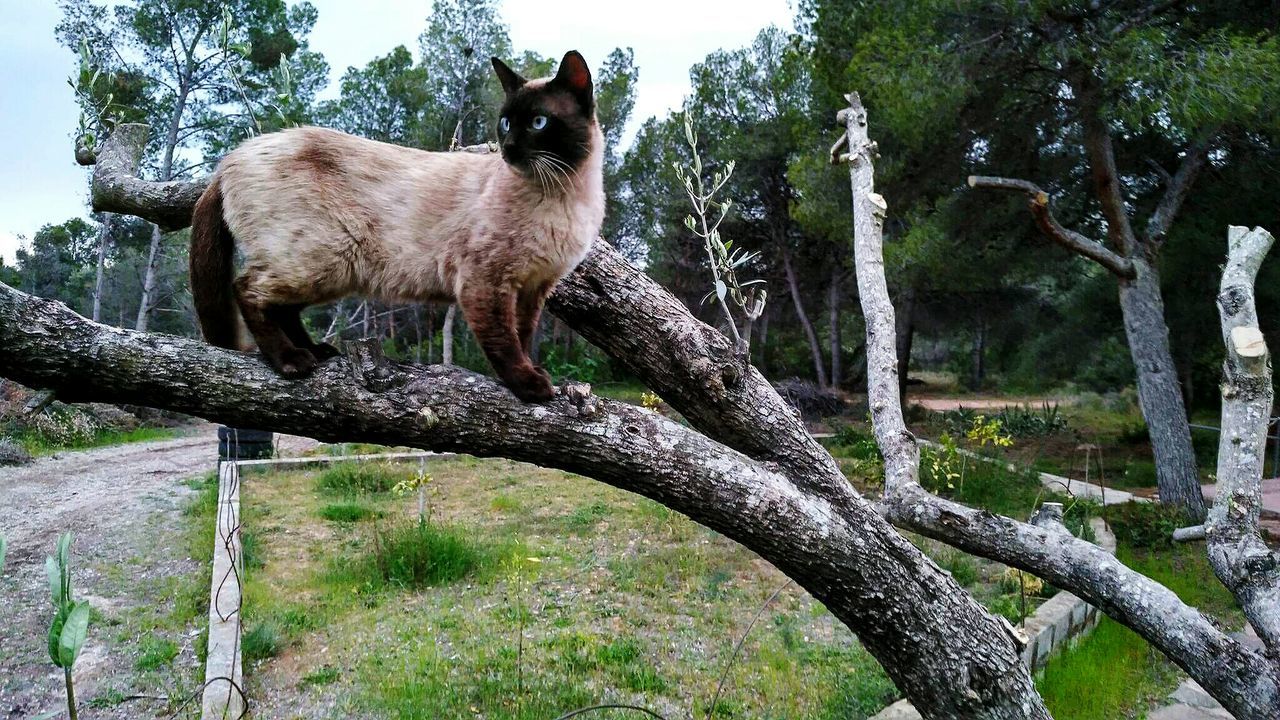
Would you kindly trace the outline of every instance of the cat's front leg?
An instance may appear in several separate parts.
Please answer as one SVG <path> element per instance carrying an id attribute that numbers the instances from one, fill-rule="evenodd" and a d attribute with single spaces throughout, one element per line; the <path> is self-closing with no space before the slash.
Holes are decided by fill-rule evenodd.
<path id="1" fill-rule="evenodd" d="M 553 287 L 553 283 L 540 283 L 522 288 L 518 293 L 516 309 L 516 324 L 521 346 L 526 357 L 532 358 L 532 346 L 545 300 Z M 534 364 L 535 369 L 550 381 L 549 373 L 539 365 Z"/>
<path id="2" fill-rule="evenodd" d="M 517 293 L 513 290 L 480 283 L 462 289 L 458 299 L 466 319 L 492 366 L 507 387 L 521 400 L 527 402 L 546 402 L 554 396 L 554 390 L 547 375 L 531 363 L 524 349 L 517 327 Z"/>

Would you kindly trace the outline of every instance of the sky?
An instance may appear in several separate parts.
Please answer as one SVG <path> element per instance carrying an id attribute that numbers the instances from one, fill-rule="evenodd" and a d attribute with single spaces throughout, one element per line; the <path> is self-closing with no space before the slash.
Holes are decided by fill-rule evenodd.
<path id="1" fill-rule="evenodd" d="M 790 30 L 794 13 L 787 0 L 644 0 L 640 2 L 545 0 L 502 0 L 502 11 L 514 48 L 556 57 L 577 48 L 592 65 L 600 63 L 614 47 L 633 47 L 639 74 L 636 103 L 627 137 L 643 120 L 678 108 L 689 91 L 688 68 L 716 49 L 745 46 L 761 28 L 773 24 Z M 74 73 L 75 57 L 56 42 L 53 32 L 60 15 L 54 0 L 5 0 L 0 3 L 0 257 L 11 264 L 21 235 L 29 237 L 42 225 L 87 215 L 87 170 L 74 164 L 72 138 L 79 114 L 66 80 Z M 335 97 L 338 79 L 348 66 L 360 66 L 402 43 L 415 53 L 431 4 L 428 0 L 312 0 L 320 15 L 310 38 L 311 48 L 324 54 L 331 67 L 330 86 L 320 98 Z"/>

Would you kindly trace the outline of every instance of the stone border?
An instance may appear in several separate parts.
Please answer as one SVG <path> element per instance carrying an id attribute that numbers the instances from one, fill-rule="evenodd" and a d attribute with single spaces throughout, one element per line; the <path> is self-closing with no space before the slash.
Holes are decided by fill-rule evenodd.
<path id="1" fill-rule="evenodd" d="M 201 720 L 237 720 L 245 715 L 248 705 L 244 689 L 241 647 L 241 579 L 240 500 L 239 495 L 241 470 L 264 470 L 272 466 L 305 467 L 340 462 L 393 461 L 397 462 L 455 457 L 453 453 L 410 452 L 398 453 L 228 461 L 220 461 L 218 468 L 218 499 L 211 581 L 206 667 L 202 701 Z"/>
<path id="2" fill-rule="evenodd" d="M 239 470 L 237 462 L 220 462 L 218 470 L 218 500 L 210 600 L 205 681 L 202 702 L 202 720 L 234 720 L 243 716 L 246 709 L 240 648 L 241 622 L 240 612 L 241 592 L 239 571 L 242 554 L 239 527 Z"/>
<path id="3" fill-rule="evenodd" d="M 1060 591 L 1039 607 L 1033 615 L 1026 618 L 1019 632 L 1025 633 L 1027 640 L 1021 654 L 1024 664 L 1033 673 L 1043 668 L 1052 654 L 1062 649 L 1069 643 L 1091 631 L 1100 622 L 1102 613 L 1082 599 L 1066 591 Z M 873 716 L 870 720 L 920 720 L 921 716 L 907 699 L 902 699 Z M 1115 553 L 1116 541 L 1114 536 L 1101 518 L 1093 518 L 1090 522 L 1096 537 L 1096 544 L 1111 554 Z"/>

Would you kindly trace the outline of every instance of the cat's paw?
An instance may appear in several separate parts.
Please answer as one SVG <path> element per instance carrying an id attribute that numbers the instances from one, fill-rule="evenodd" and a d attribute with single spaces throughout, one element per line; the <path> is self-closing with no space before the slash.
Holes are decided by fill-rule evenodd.
<path id="1" fill-rule="evenodd" d="M 317 362 L 323 362 L 328 359 L 342 355 L 341 351 L 329 343 L 314 343 L 310 350 Z"/>
<path id="2" fill-rule="evenodd" d="M 293 379 L 305 377 L 311 374 L 317 363 L 316 357 L 309 350 L 300 348 L 291 348 L 283 351 L 276 357 L 272 358 L 272 362 L 279 374 L 286 378 Z"/>
<path id="3" fill-rule="evenodd" d="M 543 378 L 550 384 L 552 382 L 550 374 L 540 365 L 534 365 L 534 371 Z"/>
<path id="4" fill-rule="evenodd" d="M 550 401 L 554 396 L 554 389 L 545 371 L 539 373 L 540 368 L 536 369 L 531 368 L 529 372 L 523 374 L 518 380 L 514 380 L 508 383 L 508 388 L 522 401 L 528 403 L 540 403 Z"/>

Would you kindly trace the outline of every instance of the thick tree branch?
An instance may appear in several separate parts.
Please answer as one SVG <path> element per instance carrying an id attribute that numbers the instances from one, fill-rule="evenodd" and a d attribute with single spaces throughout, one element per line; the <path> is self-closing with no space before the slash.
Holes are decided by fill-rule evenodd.
<path id="1" fill-rule="evenodd" d="M 948 576 L 893 530 L 861 499 L 839 504 L 803 490 L 772 464 L 756 461 L 661 416 L 626 404 L 600 400 L 574 386 L 546 405 L 522 404 L 493 380 L 457 368 L 390 363 L 376 354 L 377 343 L 362 343 L 354 357 L 330 360 L 305 381 L 282 380 L 256 357 L 215 348 L 196 340 L 112 328 L 87 321 L 57 302 L 35 298 L 0 284 L 0 375 L 35 387 L 53 389 L 65 400 L 139 403 L 185 412 L 232 425 L 269 428 L 329 440 L 362 441 L 512 458 L 580 473 L 652 498 L 748 546 L 802 585 L 854 631 L 909 697 L 934 718 L 1045 718 L 1044 712 L 1029 712 L 1020 700 L 1032 688 L 1011 636 Z"/>
<path id="2" fill-rule="evenodd" d="M 1171 591 L 1128 568 L 1097 546 L 1073 537 L 1059 526 L 1039 527 L 953 503 L 928 493 L 917 481 L 919 453 L 903 423 L 897 387 L 892 323 L 888 333 L 873 320 L 893 315 L 884 277 L 881 233 L 885 202 L 872 192 L 874 145 L 867 139 L 866 113 L 855 93 L 843 117 L 847 126 L 854 205 L 855 255 L 860 299 L 867 322 L 868 394 L 877 440 L 885 459 L 886 479 L 882 510 L 893 523 L 975 554 L 1026 570 L 1090 601 L 1115 619 L 1136 631 L 1176 662 L 1236 716 L 1244 718 L 1273 718 L 1280 701 L 1280 682 L 1274 665 L 1265 657 L 1224 634 L 1195 609 L 1186 605 Z M 970 185 L 1021 191 L 1038 197 L 1044 194 L 1030 182 L 997 178 L 970 178 Z"/>
<path id="3" fill-rule="evenodd" d="M 1175 174 L 1167 178 L 1165 192 L 1148 222 L 1145 239 L 1148 244 L 1158 247 L 1163 241 L 1173 221 L 1185 202 L 1196 179 L 1206 165 L 1210 143 L 1216 131 L 1209 134 L 1208 138 L 1189 147 L 1183 160 Z"/>
<path id="4" fill-rule="evenodd" d="M 971 187 L 1019 192 L 1026 194 L 1029 200 L 1029 208 L 1040 230 L 1051 240 L 1074 253 L 1095 261 L 1114 274 L 1122 278 L 1133 279 L 1136 275 L 1132 262 L 1117 254 L 1104 245 L 1065 228 L 1059 224 L 1049 208 L 1049 195 L 1035 184 L 1027 180 L 986 176 L 969 176 L 968 183 Z"/>
<path id="5" fill-rule="evenodd" d="M 1218 577 L 1241 602 L 1247 618 L 1274 656 L 1280 657 L 1280 556 L 1269 548 L 1259 533 L 1258 520 L 1262 503 L 1261 485 L 1266 439 L 1273 399 L 1272 375 L 1269 351 L 1259 328 L 1254 296 L 1254 283 L 1260 264 L 1274 241 L 1270 233 L 1260 228 L 1231 227 L 1228 232 L 1229 252 L 1217 302 L 1227 354 L 1222 387 L 1223 400 L 1215 500 L 1205 527 L 1209 557 Z"/>

